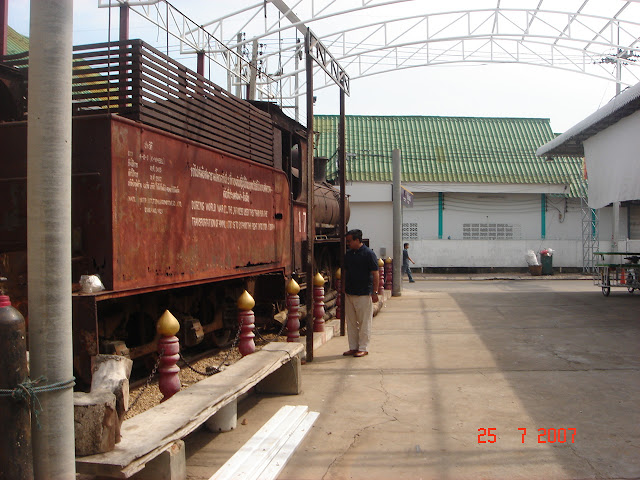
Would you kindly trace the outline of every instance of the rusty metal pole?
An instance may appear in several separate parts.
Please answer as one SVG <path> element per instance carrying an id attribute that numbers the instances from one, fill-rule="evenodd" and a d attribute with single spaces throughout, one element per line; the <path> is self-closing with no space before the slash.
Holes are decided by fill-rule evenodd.
<path id="1" fill-rule="evenodd" d="M 339 216 L 340 240 L 339 263 L 341 272 L 344 272 L 344 257 L 346 250 L 346 154 L 346 136 L 345 93 L 343 89 L 340 89 L 340 118 L 338 132 L 339 137 L 338 142 L 339 149 L 338 150 L 338 171 L 340 187 L 340 211 Z M 341 306 L 345 306 L 345 301 L 344 282 L 342 282 L 338 290 L 339 302 Z M 341 314 L 340 321 L 340 335 L 345 337 L 346 331 L 345 315 Z"/>
<path id="2" fill-rule="evenodd" d="M 129 8 L 128 4 L 121 4 L 119 8 L 119 41 L 125 41 L 129 40 Z"/>
<path id="3" fill-rule="evenodd" d="M 197 73 L 204 77 L 205 75 L 205 56 L 204 51 L 198 51 L 197 54 Z"/>
<path id="4" fill-rule="evenodd" d="M 311 33 L 308 28 L 305 37 L 306 87 L 307 119 L 307 156 L 306 160 L 307 174 L 307 220 L 306 224 L 307 236 L 307 258 L 306 281 L 306 303 L 307 307 L 306 324 L 306 361 L 309 362 L 313 361 L 313 299 L 314 248 L 315 234 L 314 207 L 314 167 L 313 156 L 314 152 L 313 89 L 313 64 L 311 54 Z"/>
<path id="5" fill-rule="evenodd" d="M 8 28 L 8 6 L 9 0 L 0 0 L 0 56 L 3 56 L 7 54 Z"/>
<path id="6" fill-rule="evenodd" d="M 17 397 L 13 399 L 9 394 L 0 396 L 0 422 L 4 432 L 0 437 L 0 478 L 8 480 L 33 480 L 33 461 L 31 443 L 31 432 L 29 399 Z M 3 368 L 0 368 L 0 390 L 14 390 L 28 378 L 28 373 L 26 347 L 26 331 L 25 320 L 18 310 L 12 307 L 8 296 L 0 295 L 0 350 L 3 356 Z"/>
<path id="7" fill-rule="evenodd" d="M 34 474 L 35 479 L 75 479 L 74 403 L 73 394 L 71 232 L 71 162 L 72 38 L 73 0 L 59 0 L 46 2 L 31 0 L 30 29 L 27 164 L 27 230 L 30 378 L 46 377 L 42 387 L 54 384 L 61 387 L 56 390 L 41 391 L 37 396 L 42 409 L 38 417 L 40 428 L 32 427 Z"/>

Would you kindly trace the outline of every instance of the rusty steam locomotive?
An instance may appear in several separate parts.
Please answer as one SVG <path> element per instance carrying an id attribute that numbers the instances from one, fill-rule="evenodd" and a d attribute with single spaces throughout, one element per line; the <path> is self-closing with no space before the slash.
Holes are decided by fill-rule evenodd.
<path id="1" fill-rule="evenodd" d="M 90 357 L 98 353 L 125 353 L 140 364 L 155 350 L 155 322 L 166 308 L 181 321 L 182 345 L 193 346 L 202 342 L 220 346 L 229 343 L 237 329 L 236 300 L 244 288 L 256 299 L 256 321 L 272 319 L 279 301 L 283 301 L 286 279 L 293 276 L 304 286 L 307 241 L 315 241 L 316 268 L 328 277 L 337 265 L 339 192 L 322 178 L 315 178 L 316 232 L 306 232 L 307 194 L 306 181 L 307 129 L 287 116 L 274 104 L 243 101 L 137 39 L 74 48 L 72 178 L 72 267 L 74 283 L 87 274 L 98 274 L 106 290 L 90 293 L 76 292 L 73 297 L 74 365 L 79 381 L 90 379 Z M 27 54 L 5 57 L 0 65 L 0 186 L 0 276 L 8 277 L 7 288 L 17 306 L 27 315 L 26 236 Z"/>

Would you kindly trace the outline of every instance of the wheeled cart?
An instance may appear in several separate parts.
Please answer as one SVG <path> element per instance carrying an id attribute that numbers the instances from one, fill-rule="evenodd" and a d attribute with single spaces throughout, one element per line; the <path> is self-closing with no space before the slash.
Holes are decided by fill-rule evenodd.
<path id="1" fill-rule="evenodd" d="M 594 252 L 597 260 L 595 263 L 596 269 L 594 276 L 594 284 L 602 288 L 603 295 L 609 296 L 612 287 L 622 287 L 627 289 L 629 293 L 633 293 L 636 289 L 640 289 L 640 264 L 638 263 L 640 259 L 640 253 L 626 252 Z"/>

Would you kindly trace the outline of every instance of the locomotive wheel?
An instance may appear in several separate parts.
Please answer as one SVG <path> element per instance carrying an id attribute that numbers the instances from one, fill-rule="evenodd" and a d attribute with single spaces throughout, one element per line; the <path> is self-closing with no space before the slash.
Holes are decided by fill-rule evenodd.
<path id="1" fill-rule="evenodd" d="M 233 340 L 233 334 L 231 330 L 223 328 L 218 330 L 213 331 L 209 336 L 210 339 L 213 344 L 214 345 L 219 348 L 225 348 L 231 345 L 231 343 Z"/>
<path id="2" fill-rule="evenodd" d="M 328 291 L 334 288 L 334 283 L 333 279 L 334 273 L 334 260 L 332 257 L 330 249 L 324 248 L 321 253 L 318 261 L 316 265 L 316 269 L 327 279 L 327 283 L 325 285 L 325 291 Z"/>

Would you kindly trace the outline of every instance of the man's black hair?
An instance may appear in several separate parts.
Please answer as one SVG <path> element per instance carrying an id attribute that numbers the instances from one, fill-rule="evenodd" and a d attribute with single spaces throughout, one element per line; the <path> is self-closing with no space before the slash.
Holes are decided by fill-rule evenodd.
<path id="1" fill-rule="evenodd" d="M 409 245 L 409 243 L 404 243 L 404 248 L 407 248 Z"/>
<path id="2" fill-rule="evenodd" d="M 364 235 L 360 229 L 354 229 L 349 231 L 348 231 L 346 235 L 348 236 L 349 234 L 355 240 L 359 240 L 361 243 Z"/>

